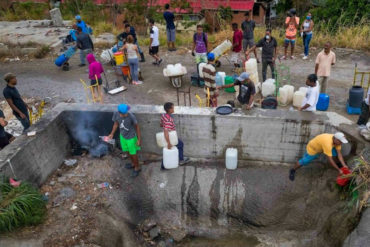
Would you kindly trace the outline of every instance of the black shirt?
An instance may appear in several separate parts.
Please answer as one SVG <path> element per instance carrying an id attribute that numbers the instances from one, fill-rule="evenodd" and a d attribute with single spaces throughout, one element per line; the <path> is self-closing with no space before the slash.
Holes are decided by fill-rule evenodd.
<path id="1" fill-rule="evenodd" d="M 262 47 L 262 60 L 265 61 L 271 62 L 274 55 L 275 48 L 277 47 L 277 42 L 275 38 L 271 37 L 270 43 L 269 41 L 268 43 L 265 37 L 258 41 L 258 42 L 256 45 L 256 47 Z"/>
<path id="2" fill-rule="evenodd" d="M 82 33 L 77 34 L 77 48 L 81 49 L 82 50 L 90 49 L 94 49 L 93 43 L 89 35 L 85 33 L 81 32 Z"/>
<path id="3" fill-rule="evenodd" d="M 0 137 L 5 137 L 6 136 L 4 128 L 1 124 L 0 126 Z M 2 110 L 0 110 L 0 118 L 4 118 L 5 120 L 5 118 L 4 114 Z"/>
<path id="4" fill-rule="evenodd" d="M 25 103 L 21 97 L 18 91 L 15 87 L 11 87 L 7 85 L 4 89 L 3 92 L 4 98 L 6 99 L 10 99 L 14 102 L 13 103 L 23 114 L 28 115 L 28 112 L 27 107 Z M 13 110 L 13 114 L 17 117 L 20 117 L 18 113 Z"/>
<path id="5" fill-rule="evenodd" d="M 237 80 L 236 81 L 234 84 L 235 85 L 239 85 L 239 94 L 237 98 L 240 103 L 243 104 L 248 104 L 251 96 L 255 94 L 255 87 L 253 82 L 245 83 L 244 83 Z"/>
<path id="6" fill-rule="evenodd" d="M 254 30 L 256 25 L 254 21 L 252 20 L 248 21 L 246 21 L 242 22 L 241 27 L 243 31 L 243 39 L 254 39 Z"/>
<path id="7" fill-rule="evenodd" d="M 138 42 L 137 41 L 136 33 L 134 27 L 130 27 L 130 31 L 129 33 L 125 32 L 123 32 L 117 36 L 117 39 L 121 41 L 126 41 L 126 40 L 128 36 L 128 35 L 132 35 L 134 39 L 134 43 Z"/>

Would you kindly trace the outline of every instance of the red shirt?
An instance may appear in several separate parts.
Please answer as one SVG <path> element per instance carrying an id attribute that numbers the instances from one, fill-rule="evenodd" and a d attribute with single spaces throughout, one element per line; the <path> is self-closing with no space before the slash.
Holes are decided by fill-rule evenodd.
<path id="1" fill-rule="evenodd" d="M 234 30 L 233 39 L 233 45 L 238 43 L 238 45 L 234 47 L 233 46 L 233 51 L 236 52 L 240 52 L 242 50 L 242 46 L 243 34 L 241 30 L 236 30 L 235 32 Z"/>
<path id="2" fill-rule="evenodd" d="M 176 127 L 173 119 L 170 114 L 165 113 L 167 114 L 162 114 L 161 119 L 160 125 L 165 129 L 169 130 L 170 131 L 175 131 L 176 129 Z"/>

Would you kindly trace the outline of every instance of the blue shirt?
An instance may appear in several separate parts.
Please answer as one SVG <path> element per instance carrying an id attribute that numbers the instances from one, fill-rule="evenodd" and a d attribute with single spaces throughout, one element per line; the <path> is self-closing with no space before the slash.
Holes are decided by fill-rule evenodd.
<path id="1" fill-rule="evenodd" d="M 167 29 L 171 29 L 169 30 L 175 29 L 174 21 L 174 17 L 175 18 L 173 13 L 169 11 L 165 11 L 163 14 L 165 21 L 166 19 L 167 26 L 166 24 Z"/>
<path id="2" fill-rule="evenodd" d="M 81 28 L 83 33 L 90 34 L 90 32 L 85 22 L 83 21 L 79 22 L 76 23 L 77 27 L 80 27 Z"/>

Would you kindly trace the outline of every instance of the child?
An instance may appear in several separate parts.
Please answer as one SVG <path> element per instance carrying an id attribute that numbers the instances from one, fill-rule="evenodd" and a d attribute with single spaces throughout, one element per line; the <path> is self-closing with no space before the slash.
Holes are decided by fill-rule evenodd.
<path id="1" fill-rule="evenodd" d="M 95 59 L 94 55 L 90 53 L 90 54 L 87 55 L 87 60 L 89 64 L 89 77 L 91 84 L 91 86 L 94 86 L 93 88 L 92 95 L 94 99 L 95 97 L 95 90 L 100 97 L 100 103 L 103 103 L 103 94 L 101 88 L 102 82 L 101 73 L 105 72 L 104 71 L 103 66 L 97 61 Z M 94 85 L 97 85 L 96 88 Z"/>
<path id="2" fill-rule="evenodd" d="M 153 63 L 153 65 L 160 65 L 160 64 L 162 61 L 158 54 L 159 48 L 159 29 L 154 24 L 154 20 L 152 19 L 151 18 L 149 22 L 150 24 L 150 42 L 149 53 L 155 60 Z"/>
<path id="3" fill-rule="evenodd" d="M 203 32 L 203 28 L 202 25 L 197 25 L 197 32 L 194 34 L 193 39 L 192 55 L 196 57 L 195 58 L 197 64 L 202 63 L 202 62 L 207 63 L 207 59 L 208 47 L 209 47 L 208 43 L 208 39 L 207 34 Z"/>
<path id="4" fill-rule="evenodd" d="M 233 23 L 232 26 L 233 32 L 234 30 L 232 42 L 233 40 L 233 46 L 232 51 L 231 60 L 234 64 L 235 69 L 240 67 L 240 63 L 242 62 L 241 55 L 242 46 L 243 34 L 238 28 L 238 24 L 237 23 Z"/>
<path id="5" fill-rule="evenodd" d="M 215 78 L 216 74 L 216 70 L 214 65 L 215 57 L 213 53 L 209 53 L 207 57 L 208 62 L 207 63 L 202 69 L 205 84 L 204 88 L 204 92 L 206 96 L 207 100 L 207 107 L 217 107 L 217 103 L 218 91 L 216 85 Z"/>

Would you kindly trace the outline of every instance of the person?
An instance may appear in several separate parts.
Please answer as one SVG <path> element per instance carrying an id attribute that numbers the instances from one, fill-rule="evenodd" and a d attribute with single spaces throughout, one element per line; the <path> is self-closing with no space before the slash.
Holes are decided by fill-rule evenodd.
<path id="1" fill-rule="evenodd" d="M 28 110 L 32 111 L 30 107 L 24 102 L 15 86 L 17 85 L 17 79 L 15 75 L 11 73 L 7 73 L 4 77 L 5 82 L 6 81 L 7 85 L 4 89 L 3 91 L 3 95 L 6 100 L 13 111 L 14 116 L 20 121 L 24 129 L 24 131 L 28 129 L 30 126 L 30 122 L 29 117 Z"/>
<path id="2" fill-rule="evenodd" d="M 314 74 L 310 74 L 307 79 L 306 81 L 307 89 L 306 95 L 302 103 L 302 107 L 298 108 L 298 110 L 303 111 L 309 111 L 313 112 L 316 111 L 316 107 L 318 100 L 320 92 L 320 87 L 318 82 L 317 81 L 317 76 Z"/>
<path id="3" fill-rule="evenodd" d="M 246 109 L 248 110 L 252 109 L 252 108 L 254 104 L 254 96 L 256 93 L 254 84 L 255 83 L 250 80 L 249 75 L 246 71 L 240 74 L 240 75 L 236 80 L 236 82 L 232 84 L 220 86 L 217 88 L 221 89 L 228 88 L 236 86 L 239 86 L 239 94 L 237 98 L 239 104 L 235 104 L 241 106 L 246 105 Z"/>
<path id="4" fill-rule="evenodd" d="M 163 128 L 164 134 L 165 139 L 167 143 L 167 148 L 170 149 L 172 148 L 169 137 L 169 132 L 174 131 L 176 131 L 176 126 L 172 115 L 174 112 L 174 104 L 171 102 L 166 102 L 164 105 L 164 109 L 166 113 L 161 115 L 160 126 L 161 127 Z M 176 146 L 179 152 L 179 164 L 182 165 L 186 164 L 189 160 L 189 158 L 183 156 L 184 142 L 183 144 L 182 140 L 178 139 L 178 143 Z M 162 162 L 161 169 L 164 170 L 163 161 Z"/>
<path id="5" fill-rule="evenodd" d="M 315 73 L 319 78 L 319 83 L 320 81 L 321 88 L 320 92 L 322 93 L 326 93 L 327 91 L 328 85 L 328 81 L 330 74 L 332 65 L 335 65 L 336 60 L 336 56 L 334 52 L 332 51 L 331 50 L 331 44 L 332 43 L 328 42 L 324 45 L 324 50 L 319 53 L 316 58 L 315 65 Z"/>
<path id="6" fill-rule="evenodd" d="M 253 47 L 254 45 L 254 33 L 255 25 L 256 27 L 255 21 L 250 19 L 250 13 L 248 10 L 245 14 L 245 21 L 242 22 L 241 27 L 243 31 L 243 48 L 244 52 L 248 50 L 246 49 Z M 254 50 L 254 54 L 256 59 L 258 63 L 260 62 L 258 58 L 256 50 Z"/>
<path id="7" fill-rule="evenodd" d="M 312 29 L 313 30 L 314 23 L 312 19 L 311 13 L 308 13 L 304 22 L 302 23 L 301 28 L 302 32 L 301 30 L 304 46 L 304 56 L 303 58 L 305 61 L 308 57 L 309 53 L 309 45 L 313 35 Z"/>
<path id="8" fill-rule="evenodd" d="M 7 126 L 8 123 L 5 119 L 5 118 L 4 114 L 2 110 L 0 110 L 0 150 L 2 149 L 15 139 L 14 136 L 9 133 L 5 131 L 4 127 Z"/>
<path id="9" fill-rule="evenodd" d="M 294 51 L 296 39 L 297 30 L 299 26 L 300 18 L 296 16 L 296 11 L 295 9 L 291 9 L 287 14 L 288 16 L 286 17 L 285 24 L 286 31 L 285 35 L 284 48 L 284 55 L 282 59 L 287 59 L 287 50 L 290 43 L 291 46 L 291 54 L 290 58 L 294 60 Z"/>
<path id="10" fill-rule="evenodd" d="M 357 124 L 360 126 L 358 127 L 362 129 L 366 128 L 366 125 L 369 119 L 370 106 L 369 101 L 370 103 L 370 86 L 369 88 L 365 99 L 362 103 L 361 108 L 361 113 L 357 122 Z"/>
<path id="11" fill-rule="evenodd" d="M 90 53 L 90 54 L 87 55 L 87 60 L 89 64 L 89 77 L 91 84 L 91 86 L 96 85 L 98 86 L 93 88 L 92 94 L 95 99 L 94 93 L 98 94 L 100 97 L 100 103 L 103 103 L 103 93 L 101 89 L 102 82 L 101 73 L 105 72 L 104 71 L 102 64 L 95 59 L 94 55 Z"/>
<path id="12" fill-rule="evenodd" d="M 158 54 L 159 50 L 159 44 L 160 46 L 159 39 L 159 29 L 154 24 L 154 20 L 152 19 L 149 20 L 150 26 L 150 40 L 149 53 L 155 60 L 153 63 L 153 65 L 160 65 L 162 61 Z"/>
<path id="13" fill-rule="evenodd" d="M 342 167 L 347 167 L 345 162 L 341 153 L 341 145 L 348 143 L 348 142 L 345 136 L 342 132 L 338 132 L 334 134 L 324 133 L 319 135 L 313 138 L 307 145 L 306 150 L 303 156 L 300 160 L 296 162 L 295 166 L 289 171 L 289 179 L 294 182 L 296 170 L 302 167 L 302 166 L 306 166 L 319 157 L 320 153 L 324 153 L 329 161 L 330 165 L 334 167 L 340 174 L 344 174 L 342 172 L 332 157 L 338 157 L 340 163 Z"/>
<path id="14" fill-rule="evenodd" d="M 262 73 L 263 81 L 266 81 L 267 73 L 267 67 L 269 66 L 271 70 L 271 77 L 274 78 L 275 61 L 277 56 L 277 42 L 275 38 L 271 36 L 271 29 L 266 29 L 265 33 L 265 37 L 258 41 L 258 43 L 245 52 L 247 57 L 248 57 L 250 52 L 256 50 L 256 47 L 262 47 Z"/>
<path id="15" fill-rule="evenodd" d="M 63 42 L 66 44 L 69 43 L 74 42 L 77 40 L 77 36 L 78 32 L 77 29 L 77 25 L 75 24 L 73 24 L 72 28 L 69 32 L 69 33 L 66 38 Z"/>
<path id="16" fill-rule="evenodd" d="M 128 36 L 129 35 L 131 35 L 133 37 L 134 41 L 134 43 L 137 47 L 140 55 L 141 60 L 138 62 L 145 62 L 145 57 L 143 52 L 140 48 L 139 44 L 138 43 L 136 32 L 134 27 L 129 24 L 127 20 L 126 20 L 122 23 L 124 23 L 124 32 L 123 32 L 117 36 L 117 39 L 123 43 L 125 43 Z"/>
<path id="17" fill-rule="evenodd" d="M 217 100 L 218 94 L 216 86 L 215 78 L 216 74 L 216 70 L 214 65 L 215 57 L 213 53 L 209 53 L 207 57 L 208 62 L 207 63 L 202 69 L 203 76 L 205 84 L 204 87 L 204 91 L 206 95 L 207 101 L 207 106 L 210 107 L 217 107 Z M 209 96 L 208 94 L 209 91 Z"/>
<path id="18" fill-rule="evenodd" d="M 137 45 L 134 44 L 134 39 L 132 35 L 128 35 L 126 44 L 121 48 L 125 50 L 126 50 L 128 60 L 128 64 L 129 64 L 132 81 L 132 84 L 137 85 L 142 84 L 142 81 L 139 81 L 138 77 L 139 73 L 139 68 L 138 55 L 139 53 Z"/>
<path id="19" fill-rule="evenodd" d="M 169 4 L 165 4 L 165 11 L 163 14 L 163 16 L 166 22 L 166 26 L 167 38 L 168 51 L 176 51 L 175 45 L 176 35 L 176 30 L 174 22 L 175 17 L 173 13 L 169 11 L 170 6 Z"/>
<path id="20" fill-rule="evenodd" d="M 112 130 L 108 138 L 113 139 L 115 133 L 118 127 L 120 130 L 120 139 L 121 147 L 123 152 L 128 152 L 129 156 L 131 160 L 132 164 L 129 163 L 124 166 L 128 169 L 133 169 L 131 177 L 137 177 L 141 171 L 138 158 L 137 153 L 140 149 L 141 141 L 141 134 L 139 126 L 136 118 L 133 113 L 129 112 L 130 106 L 126 104 L 119 104 L 118 107 L 118 112 L 114 112 L 112 120 L 114 122 Z"/>
<path id="21" fill-rule="evenodd" d="M 94 46 L 92 41 L 89 35 L 83 32 L 82 31 L 81 27 L 77 27 L 78 34 L 77 37 L 77 48 L 80 49 L 80 62 L 81 62 L 79 66 L 81 67 L 86 65 L 85 60 L 86 55 L 90 53 L 94 50 Z"/>
<path id="22" fill-rule="evenodd" d="M 202 63 L 207 63 L 207 56 L 209 44 L 208 43 L 208 37 L 206 33 L 204 32 L 203 31 L 203 26 L 201 25 L 197 25 L 197 30 L 195 34 L 193 36 L 193 40 L 192 55 L 196 57 L 195 58 L 197 64 Z"/>
<path id="23" fill-rule="evenodd" d="M 75 16 L 76 22 L 77 27 L 80 27 L 83 33 L 87 34 L 91 34 L 91 31 L 84 21 L 83 22 L 80 15 L 77 15 Z"/>
<path id="24" fill-rule="evenodd" d="M 234 67 L 237 68 L 239 68 L 242 61 L 241 56 L 242 45 L 243 37 L 243 33 L 238 29 L 238 25 L 237 23 L 233 23 L 232 26 L 233 32 L 234 30 L 233 36 L 233 40 L 232 38 L 233 44 L 232 49 L 231 62 L 234 63 Z"/>

